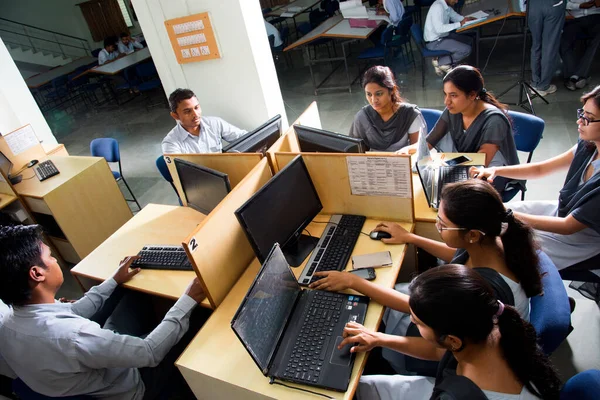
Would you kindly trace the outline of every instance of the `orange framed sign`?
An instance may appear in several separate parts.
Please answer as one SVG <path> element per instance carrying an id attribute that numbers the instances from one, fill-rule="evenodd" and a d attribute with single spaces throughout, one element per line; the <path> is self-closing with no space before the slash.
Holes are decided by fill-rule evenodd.
<path id="1" fill-rule="evenodd" d="M 221 58 L 208 12 L 173 19 L 165 21 L 165 25 L 176 57 L 179 64 L 202 61 L 219 58 Z"/>

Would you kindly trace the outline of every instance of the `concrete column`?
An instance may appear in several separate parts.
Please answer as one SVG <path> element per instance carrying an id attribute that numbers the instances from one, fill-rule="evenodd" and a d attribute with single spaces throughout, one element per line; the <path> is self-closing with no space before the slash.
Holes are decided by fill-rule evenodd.
<path id="1" fill-rule="evenodd" d="M 192 89 L 196 94 L 201 105 L 204 115 L 218 116 L 233 124 L 245 129 L 252 129 L 276 114 L 282 114 L 283 126 L 287 128 L 287 119 L 260 7 L 258 0 L 133 0 L 134 8 L 167 96 L 178 87 Z M 219 59 L 178 65 L 163 21 L 195 14 L 203 12 L 209 12 L 221 55 Z"/>

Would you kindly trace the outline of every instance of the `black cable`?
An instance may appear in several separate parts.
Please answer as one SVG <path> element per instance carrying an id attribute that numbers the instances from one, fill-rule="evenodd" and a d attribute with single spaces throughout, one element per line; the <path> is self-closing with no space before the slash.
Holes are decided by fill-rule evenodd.
<path id="1" fill-rule="evenodd" d="M 483 75 L 487 67 L 492 54 L 497 44 L 499 37 L 499 36 L 503 29 L 505 24 L 508 19 L 506 16 L 503 21 L 502 25 L 497 34 L 495 40 L 493 47 L 489 54 L 485 64 L 482 70 L 481 69 L 481 74 Z M 510 6 L 509 8 L 508 6 L 504 15 L 508 14 Z"/>
<path id="2" fill-rule="evenodd" d="M 269 383 L 283 386 L 287 388 L 294 389 L 305 392 L 324 397 L 330 399 L 334 399 L 333 397 L 320 393 L 306 389 L 288 385 L 280 382 L 275 382 L 275 378 L 271 377 Z"/>
<path id="3" fill-rule="evenodd" d="M 328 222 L 322 221 L 312 221 L 311 223 L 329 224 L 331 224 L 336 226 L 340 225 L 338 224 L 333 222 L 327 221 Z M 362 234 L 370 237 L 370 234 L 366 233 L 361 231 L 360 233 Z"/>

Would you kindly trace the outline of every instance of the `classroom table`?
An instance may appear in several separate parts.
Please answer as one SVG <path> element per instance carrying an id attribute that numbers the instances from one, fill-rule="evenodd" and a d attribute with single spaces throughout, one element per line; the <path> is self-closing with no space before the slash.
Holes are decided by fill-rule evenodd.
<path id="1" fill-rule="evenodd" d="M 293 20 L 296 36 L 298 33 L 296 16 L 309 11 L 313 9 L 317 5 L 322 1 L 320 0 L 296 0 L 286 5 L 282 5 L 265 14 L 265 16 L 270 16 L 282 18 L 292 18 Z"/>
<path id="2" fill-rule="evenodd" d="M 48 83 L 57 78 L 68 74 L 74 71 L 78 68 L 92 63 L 96 61 L 96 58 L 90 56 L 86 56 L 72 61 L 68 63 L 52 69 L 48 71 L 38 74 L 26 79 L 25 81 L 27 85 L 30 89 L 38 88 Z"/>
<path id="3" fill-rule="evenodd" d="M 143 48 L 135 51 L 123 57 L 100 66 L 97 66 L 87 71 L 87 72 L 103 74 L 108 75 L 114 75 L 118 74 L 127 68 L 146 60 L 151 57 L 151 55 L 148 46 Z"/>
<path id="4" fill-rule="evenodd" d="M 234 333 L 229 323 L 261 266 L 256 258 L 248 268 L 187 348 L 176 363 L 195 395 L 199 399 L 232 399 L 236 398 L 251 399 L 316 399 L 315 395 L 276 385 L 269 384 L 269 379 L 263 375 Z M 353 251 L 354 255 L 390 250 L 394 266 L 385 268 L 378 268 L 375 282 L 386 287 L 394 287 L 406 250 L 406 245 L 389 246 L 379 241 L 373 240 L 361 234 Z M 300 385 L 290 384 L 330 396 L 336 399 L 352 399 L 366 362 L 365 352 L 357 355 L 354 365 L 348 390 L 343 393 Z M 384 310 L 382 306 L 371 300 L 364 323 L 367 328 L 376 330 L 380 323 Z M 311 223 L 307 228 L 314 236 L 320 236 L 326 225 L 319 223 Z M 375 219 L 367 219 L 361 231 L 368 233 L 380 222 Z M 328 221 L 329 215 L 318 215 L 314 221 Z M 305 261 L 302 266 L 292 270 L 297 277 L 302 273 Z M 401 222 L 406 229 L 412 230 L 413 224 L 409 222 Z M 350 261 L 346 269 L 352 269 Z"/>

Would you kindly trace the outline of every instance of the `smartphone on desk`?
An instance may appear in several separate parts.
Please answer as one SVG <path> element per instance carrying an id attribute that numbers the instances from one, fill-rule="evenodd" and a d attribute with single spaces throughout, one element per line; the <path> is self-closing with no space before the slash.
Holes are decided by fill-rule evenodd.
<path id="1" fill-rule="evenodd" d="M 445 166 L 454 166 L 466 163 L 472 161 L 472 159 L 464 155 L 463 155 L 450 159 L 444 160 L 443 162 Z"/>
<path id="2" fill-rule="evenodd" d="M 369 280 L 373 280 L 376 278 L 376 274 L 374 268 L 359 268 L 361 269 L 357 269 L 349 271 L 349 272 L 354 274 L 364 279 Z"/>

